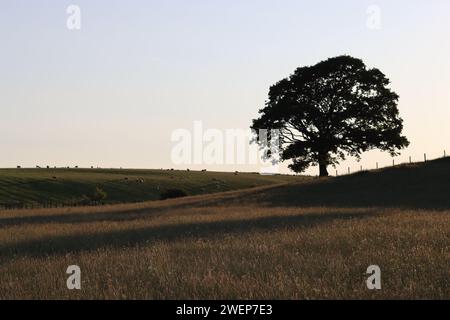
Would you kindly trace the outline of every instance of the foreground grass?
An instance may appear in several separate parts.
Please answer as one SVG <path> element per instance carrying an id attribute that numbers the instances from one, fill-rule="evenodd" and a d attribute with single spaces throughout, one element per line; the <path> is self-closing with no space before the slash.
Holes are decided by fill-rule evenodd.
<path id="1" fill-rule="evenodd" d="M 129 298 L 162 299 L 271 298 L 302 299 L 325 298 L 450 298 L 449 259 L 449 236 L 450 216 L 448 211 L 435 211 L 370 208 L 351 208 L 313 207 L 309 208 L 271 207 L 261 204 L 244 205 L 245 200 L 262 192 L 269 192 L 271 188 L 242 194 L 234 193 L 190 198 L 143 204 L 135 208 L 131 206 L 87 209 L 45 210 L 31 214 L 27 211 L 9 212 L 0 217 L 0 299 L 76 299 L 80 298 L 119 299 Z M 66 287 L 66 267 L 73 264 L 80 265 L 82 272 L 82 291 L 69 291 Z M 382 272 L 382 291 L 371 291 L 366 288 L 366 269 L 371 264 L 380 265 Z"/>

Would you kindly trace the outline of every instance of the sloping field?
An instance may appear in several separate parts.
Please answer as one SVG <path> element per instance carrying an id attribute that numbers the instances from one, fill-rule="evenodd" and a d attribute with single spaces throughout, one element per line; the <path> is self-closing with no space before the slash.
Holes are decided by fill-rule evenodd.
<path id="1" fill-rule="evenodd" d="M 267 176 L 250 173 L 241 173 L 237 174 L 224 172 L 210 172 L 167 170 L 100 169 L 0 169 L 0 204 L 15 204 L 36 205 L 49 203 L 58 204 L 77 204 L 91 197 L 98 186 L 106 193 L 106 198 L 101 202 L 110 203 L 122 203 L 137 202 L 160 199 L 161 194 L 170 189 L 179 189 L 190 195 L 206 194 L 240 189 L 283 182 L 296 181 L 307 178 L 283 175 Z"/>
<path id="2" fill-rule="evenodd" d="M 193 298 L 275 298 L 298 299 L 335 298 L 425 298 L 450 299 L 450 163 L 448 158 L 424 164 L 399 167 L 341 177 L 267 186 L 244 190 L 161 201 L 90 208 L 77 208 L 26 210 L 0 212 L 0 298 L 48 298 L 52 299 L 105 298 L 112 299 L 135 298 Z M 381 270 L 382 290 L 367 290 L 366 270 L 369 265 L 378 265 Z M 66 269 L 70 265 L 79 265 L 82 273 L 82 290 L 68 290 Z"/>

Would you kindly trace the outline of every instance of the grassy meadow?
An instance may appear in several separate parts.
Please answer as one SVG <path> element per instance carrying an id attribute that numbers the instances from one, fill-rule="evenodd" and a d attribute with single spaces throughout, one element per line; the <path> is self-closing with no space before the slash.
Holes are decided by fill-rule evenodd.
<path id="1" fill-rule="evenodd" d="M 216 192 L 235 190 L 270 184 L 286 182 L 305 178 L 283 175 L 265 176 L 254 173 L 242 173 L 212 172 L 169 170 L 105 169 L 86 169 L 46 168 L 24 169 L 0 169 L 0 204 L 20 204 L 37 206 L 48 203 L 73 205 L 81 203 L 85 197 L 91 197 L 97 186 L 105 191 L 107 196 L 102 202 L 111 204 L 137 202 L 153 200 L 158 200 L 163 192 L 169 189 L 179 189 L 190 195 L 206 194 Z"/>
<path id="2" fill-rule="evenodd" d="M 331 299 L 382 299 L 450 299 L 450 160 L 446 158 L 424 164 L 406 165 L 334 178 L 293 180 L 245 189 L 160 201 L 92 207 L 2 211 L 0 215 L 0 299 Z M 367 266 L 376 264 L 381 268 L 382 290 L 368 290 L 365 283 Z M 67 290 L 67 265 L 79 265 L 82 273 L 82 290 Z"/>

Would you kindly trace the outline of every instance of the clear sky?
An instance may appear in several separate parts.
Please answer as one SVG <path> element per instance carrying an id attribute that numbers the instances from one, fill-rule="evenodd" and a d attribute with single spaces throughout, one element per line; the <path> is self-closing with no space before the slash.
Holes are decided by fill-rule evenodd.
<path id="1" fill-rule="evenodd" d="M 31 166 L 37 165 L 160 168 L 176 167 L 171 161 L 171 133 L 178 128 L 192 129 L 194 120 L 201 120 L 206 129 L 248 128 L 258 109 L 264 105 L 270 85 L 287 76 L 299 66 L 310 65 L 332 56 L 347 54 L 361 58 L 371 67 L 377 67 L 392 80 L 391 86 L 400 96 L 399 108 L 411 146 L 395 161 L 405 161 L 410 155 L 415 160 L 422 159 L 425 151 L 431 159 L 442 155 L 445 148 L 450 154 L 450 0 L 421 1 L 417 0 L 375 1 L 352 0 L 334 1 L 191 0 L 187 1 L 37 0 L 0 0 L 0 167 Z M 361 164 L 349 159 L 338 168 L 342 173 L 347 166 L 371 168 L 377 160 L 382 166 L 393 162 L 389 155 L 373 152 L 363 155 Z M 66 25 L 67 17 L 66 8 L 72 4 L 81 8 L 81 30 L 69 30 Z M 370 28 L 368 23 L 371 13 L 366 10 L 374 4 L 380 11 L 379 28 Z M 218 170 L 248 170 L 248 166 L 216 166 L 207 167 Z"/>

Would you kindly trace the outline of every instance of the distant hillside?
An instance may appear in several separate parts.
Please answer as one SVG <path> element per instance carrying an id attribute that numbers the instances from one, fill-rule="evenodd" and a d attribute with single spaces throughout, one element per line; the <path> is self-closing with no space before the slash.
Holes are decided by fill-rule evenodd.
<path id="1" fill-rule="evenodd" d="M 284 184 L 267 190 L 236 198 L 235 201 L 256 202 L 264 205 L 283 206 L 329 206 L 352 207 L 383 206 L 413 208 L 450 208 L 450 157 L 426 162 L 401 165 L 375 170 L 358 172 L 350 175 L 318 179 L 309 177 L 281 175 L 265 176 L 254 173 L 240 173 L 156 170 L 102 169 L 0 169 L 0 207 L 10 204 L 38 205 L 48 203 L 54 203 L 70 205 L 77 205 L 94 194 L 97 186 L 108 195 L 102 202 L 109 204 L 137 202 L 160 199 L 161 194 L 171 189 L 181 190 L 188 195 L 197 195 L 244 189 L 253 187 L 277 184 Z"/>
<path id="2" fill-rule="evenodd" d="M 185 171 L 155 170 L 105 169 L 0 169 L 0 206 L 11 205 L 24 205 L 52 203 L 75 205 L 92 198 L 97 186 L 106 193 L 105 203 L 119 203 L 136 202 L 160 199 L 162 193 L 170 189 L 178 189 L 189 195 L 195 195 L 242 189 L 258 186 L 299 180 L 304 178 L 284 175 L 270 176 L 264 176 L 254 173 L 237 173 Z"/>
<path id="3" fill-rule="evenodd" d="M 363 207 L 372 206 L 432 209 L 450 209 L 450 157 L 421 163 L 406 164 L 375 170 L 358 172 L 350 175 L 301 182 L 296 184 L 280 186 L 256 195 L 254 201 L 261 201 L 268 205 L 279 206 L 328 206 L 351 207 Z"/>

